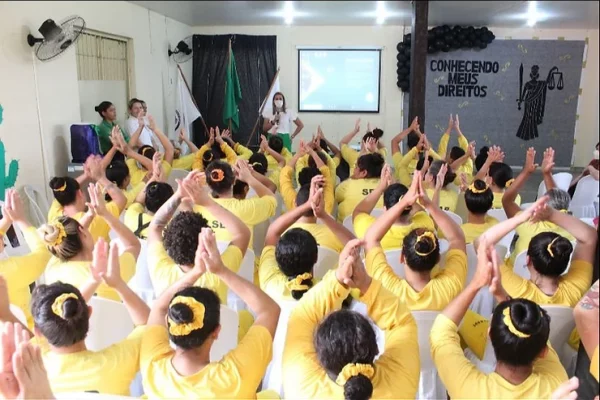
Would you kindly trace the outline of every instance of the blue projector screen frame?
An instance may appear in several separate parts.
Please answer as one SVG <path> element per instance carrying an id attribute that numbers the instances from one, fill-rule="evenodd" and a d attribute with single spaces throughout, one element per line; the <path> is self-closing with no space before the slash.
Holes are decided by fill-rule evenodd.
<path id="1" fill-rule="evenodd" d="M 306 48 L 298 48 L 298 63 L 297 96 L 298 112 L 324 113 L 363 113 L 376 114 L 380 112 L 381 82 L 381 49 L 355 48 Z M 335 51 L 341 51 L 374 52 L 378 52 L 378 58 L 379 66 L 377 80 L 377 110 L 327 110 L 303 109 L 300 99 L 301 71 L 301 53 L 304 51 L 326 51 L 330 52 Z"/>

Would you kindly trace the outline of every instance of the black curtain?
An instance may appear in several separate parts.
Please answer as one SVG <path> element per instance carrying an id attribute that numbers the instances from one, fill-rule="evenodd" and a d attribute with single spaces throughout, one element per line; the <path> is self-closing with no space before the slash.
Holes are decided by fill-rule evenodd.
<path id="1" fill-rule="evenodd" d="M 242 99 L 238 106 L 240 110 L 240 130 L 232 135 L 235 141 L 245 144 L 248 140 L 259 115 L 258 111 L 264 97 L 266 96 L 277 69 L 276 36 L 257 36 L 233 34 L 225 35 L 193 35 L 193 64 L 192 93 L 199 107 L 205 122 L 208 127 L 218 126 L 226 129 L 222 116 L 225 88 L 225 78 L 228 59 L 229 38 L 232 40 L 232 48 L 234 55 L 242 93 Z M 194 124 L 194 142 L 198 145 L 207 141 L 202 121 L 198 120 Z M 252 147 L 258 145 L 258 136 L 255 131 L 255 135 L 250 143 Z M 258 132 L 262 126 L 262 121 L 257 128 Z"/>

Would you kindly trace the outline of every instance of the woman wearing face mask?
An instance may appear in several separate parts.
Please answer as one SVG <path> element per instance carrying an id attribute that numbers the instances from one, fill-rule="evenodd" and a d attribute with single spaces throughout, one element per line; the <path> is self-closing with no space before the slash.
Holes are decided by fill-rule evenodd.
<path id="1" fill-rule="evenodd" d="M 600 153 L 599 149 L 600 143 L 597 143 L 596 147 L 592 154 L 593 158 L 579 176 L 573 179 L 571 183 L 568 191 L 571 196 L 573 196 L 578 182 L 584 177 L 589 175 L 593 177 L 597 180 L 599 180 L 600 171 Z"/>
<path id="2" fill-rule="evenodd" d="M 264 124 L 264 131 L 271 131 L 272 127 L 276 127 L 274 134 L 279 135 L 282 139 L 284 143 L 284 147 L 291 151 L 292 149 L 292 141 L 300 132 L 304 127 L 302 121 L 298 118 L 293 109 L 289 108 L 286 103 L 284 95 L 280 92 L 276 92 L 273 98 L 272 113 L 267 112 L 267 114 L 263 115 L 265 119 Z M 297 126 L 290 137 L 292 122 Z"/>

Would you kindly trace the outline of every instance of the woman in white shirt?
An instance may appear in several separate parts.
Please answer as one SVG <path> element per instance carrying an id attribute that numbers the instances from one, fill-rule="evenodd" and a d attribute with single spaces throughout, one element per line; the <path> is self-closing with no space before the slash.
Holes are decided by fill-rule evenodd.
<path id="1" fill-rule="evenodd" d="M 137 143 L 130 144 L 134 147 L 141 147 L 145 145 L 151 146 L 155 145 L 152 140 L 153 136 L 152 131 L 148 128 L 142 101 L 136 98 L 132 98 L 128 104 L 128 110 L 130 115 L 126 122 L 126 129 L 130 136 L 137 130 L 140 124 L 139 117 L 144 120 L 144 126 L 137 142 Z"/>
<path id="2" fill-rule="evenodd" d="M 267 111 L 265 115 L 264 129 L 278 135 L 283 139 L 284 147 L 291 151 L 292 151 L 292 141 L 300 132 L 304 126 L 301 120 L 297 116 L 293 109 L 287 107 L 284 95 L 280 92 L 276 92 L 273 98 L 272 112 Z M 296 125 L 295 129 L 290 137 L 292 122 Z M 276 128 L 276 132 L 271 130 L 274 125 Z"/>

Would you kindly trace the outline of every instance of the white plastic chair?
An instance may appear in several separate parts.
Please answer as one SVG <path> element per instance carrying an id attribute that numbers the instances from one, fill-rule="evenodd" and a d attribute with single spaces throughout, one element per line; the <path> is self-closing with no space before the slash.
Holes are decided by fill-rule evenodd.
<path id="1" fill-rule="evenodd" d="M 173 168 L 170 173 L 167 179 L 167 183 L 172 186 L 172 187 L 175 191 L 177 189 L 177 185 L 176 180 L 179 179 L 184 179 L 189 173 L 189 171 L 182 169 Z"/>
<path id="2" fill-rule="evenodd" d="M 469 307 L 469 309 L 481 315 L 491 315 L 495 305 L 495 300 L 493 296 L 489 291 L 488 288 L 484 288 L 479 290 Z M 465 286 L 473 279 L 477 266 L 477 255 L 473 244 L 471 243 L 466 245 L 467 263 L 468 267 L 466 280 L 465 282 Z M 498 245 L 496 248 L 497 255 L 501 261 L 503 260 L 506 254 L 506 247 Z"/>
<path id="3" fill-rule="evenodd" d="M 571 201 L 569 209 L 573 215 L 579 218 L 591 218 L 595 217 L 595 210 L 594 201 L 598 200 L 599 190 L 599 182 L 590 176 L 586 176 L 579 181 L 578 183 Z"/>
<path id="4" fill-rule="evenodd" d="M 525 279 L 529 280 L 530 278 L 530 274 L 528 269 L 527 268 L 527 264 L 526 259 L 527 255 L 527 251 L 524 251 L 517 255 L 513 264 L 513 271 L 518 275 Z"/>
<path id="5" fill-rule="evenodd" d="M 335 251 L 328 248 L 318 246 L 318 258 L 316 263 L 313 269 L 313 274 L 314 278 L 320 280 L 329 271 L 337 268 L 339 259 L 339 253 L 335 252 Z"/>
<path id="6" fill-rule="evenodd" d="M 402 249 L 394 249 L 385 251 L 385 255 L 388 263 L 396 275 L 402 278 L 405 278 L 404 264 L 400 263 L 400 257 L 402 253 Z"/>
<path id="7" fill-rule="evenodd" d="M 490 209 L 489 211 L 488 209 L 487 215 L 494 218 L 498 220 L 498 222 L 501 222 L 507 219 L 506 213 L 505 213 L 504 209 Z"/>
<path id="8" fill-rule="evenodd" d="M 353 227 L 352 215 L 348 215 L 343 221 L 343 226 L 351 232 L 351 233 L 355 234 Z"/>
<path id="9" fill-rule="evenodd" d="M 267 219 L 261 223 L 254 226 L 253 231 L 253 249 L 255 254 L 261 255 L 264 248 L 264 244 L 267 232 L 269 227 L 271 223 L 271 219 Z"/>
<path id="10" fill-rule="evenodd" d="M 89 331 L 85 341 L 87 348 L 92 351 L 99 351 L 123 340 L 134 330 L 134 324 L 124 304 L 119 302 L 102 298 L 95 296 L 88 302 L 93 310 L 91 314 L 90 321 Z"/>
<path id="11" fill-rule="evenodd" d="M 243 259 L 242 260 L 239 271 L 238 270 L 238 275 L 250 282 L 254 282 L 254 264 L 255 254 L 251 249 L 247 249 Z M 228 306 L 235 311 L 246 309 L 246 304 L 234 293 L 228 290 Z M 222 241 L 218 241 L 217 244 L 219 251 L 222 254 L 226 250 L 230 243 Z"/>
<path id="12" fill-rule="evenodd" d="M 238 313 L 227 306 L 221 305 L 220 308 L 220 321 L 221 329 L 218 337 L 213 344 L 210 353 L 210 358 L 211 362 L 219 361 L 230 351 L 236 348 L 238 343 L 239 317 Z"/>
<path id="13" fill-rule="evenodd" d="M 31 185 L 24 185 L 23 190 L 29 201 L 30 209 L 33 213 L 33 215 L 35 226 L 40 226 L 46 222 L 49 209 L 49 206 L 46 198 L 44 194 L 40 191 Z"/>
<path id="14" fill-rule="evenodd" d="M 575 354 L 575 352 L 568 344 L 571 333 L 575 327 L 575 323 L 573 315 L 573 309 L 567 306 L 547 305 L 540 305 L 547 312 L 551 319 L 550 324 L 550 333 L 549 340 L 552 346 L 557 353 L 561 362 L 567 371 L 568 373 L 570 369 L 574 372 L 572 361 Z"/>
<path id="15" fill-rule="evenodd" d="M 452 218 L 453 221 L 460 226 L 461 225 L 463 224 L 463 221 L 461 217 L 455 213 L 447 210 L 444 210 L 445 213 Z"/>
<path id="16" fill-rule="evenodd" d="M 560 172 L 562 173 L 553 174 L 553 179 L 555 183 L 557 188 L 564 191 L 568 191 L 570 184 L 572 180 L 572 174 L 565 172 Z M 541 197 L 546 193 L 547 189 L 543 179 L 538 188 L 537 198 L 539 199 Z"/>
<path id="17" fill-rule="evenodd" d="M 131 289 L 143 299 L 149 306 L 155 298 L 155 295 L 148 267 L 147 255 L 148 247 L 147 240 L 139 239 L 141 247 L 139 255 L 137 260 L 135 273 L 128 283 Z"/>
<path id="18" fill-rule="evenodd" d="M 433 324 L 436 318 L 440 313 L 436 311 L 413 311 L 412 314 L 416 322 L 418 330 L 418 336 L 420 359 L 420 375 L 419 388 L 416 399 L 442 399 L 446 398 L 446 389 L 441 380 L 431 356 L 429 336 Z"/>
<path id="19" fill-rule="evenodd" d="M 594 223 L 594 218 L 581 218 L 581 221 L 584 222 L 590 226 L 594 228 L 596 228 L 595 224 Z"/>
<path id="20" fill-rule="evenodd" d="M 376 208 L 371 211 L 370 215 L 376 218 L 378 218 L 386 212 L 386 210 L 382 208 Z"/>
<path id="21" fill-rule="evenodd" d="M 281 310 L 277 328 L 273 341 L 273 357 L 267 368 L 263 381 L 263 389 L 272 390 L 278 393 L 280 398 L 284 399 L 282 376 L 282 358 L 285 342 L 290 314 L 298 303 L 297 301 L 282 301 L 277 303 L 279 304 Z"/>

